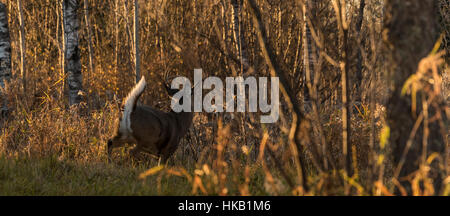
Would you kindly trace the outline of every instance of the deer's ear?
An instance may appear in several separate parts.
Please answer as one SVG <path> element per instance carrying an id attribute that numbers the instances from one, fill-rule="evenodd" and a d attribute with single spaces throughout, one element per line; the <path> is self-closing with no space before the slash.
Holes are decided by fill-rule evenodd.
<path id="1" fill-rule="evenodd" d="M 165 85 L 166 90 L 170 97 L 171 97 L 178 92 L 178 90 L 170 88 L 169 85 L 165 84 L 164 87 Z"/>
<path id="2" fill-rule="evenodd" d="M 175 89 L 170 89 L 168 92 L 168 93 L 171 97 L 177 93 L 179 91 Z"/>

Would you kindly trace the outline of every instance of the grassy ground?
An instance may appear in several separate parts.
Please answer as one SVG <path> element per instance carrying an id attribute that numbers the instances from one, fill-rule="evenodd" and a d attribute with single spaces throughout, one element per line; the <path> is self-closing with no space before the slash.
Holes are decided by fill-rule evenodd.
<path id="1" fill-rule="evenodd" d="M 155 173 L 144 178 L 140 178 L 141 174 L 145 173 L 152 164 L 144 163 L 126 163 L 121 165 L 116 163 L 105 163 L 101 162 L 93 163 L 83 163 L 67 160 L 60 160 L 55 157 L 49 157 L 36 159 L 26 158 L 10 158 L 0 157 L 0 195 L 52 195 L 124 195 L 185 195 L 202 194 L 217 195 L 213 178 L 206 177 L 206 174 L 202 174 L 206 178 L 198 178 L 203 180 L 200 187 L 193 186 L 199 181 L 188 175 L 189 171 L 182 168 L 164 168 Z M 263 184 L 263 174 L 260 169 L 255 171 L 259 173 L 252 176 L 251 182 L 248 186 L 252 193 L 256 195 L 269 195 L 264 191 Z M 231 189 L 236 188 L 236 191 L 229 191 L 233 194 L 239 194 L 238 188 L 228 184 L 226 187 Z M 179 175 L 180 170 L 187 175 Z M 243 183 L 246 179 L 241 179 Z"/>
<path id="2" fill-rule="evenodd" d="M 59 161 L 55 156 L 42 159 L 13 159 L 0 158 L 0 195 L 188 195 L 191 189 L 186 179 L 181 177 L 175 177 L 165 178 L 160 185 L 162 193 L 158 193 L 156 176 L 149 177 L 144 180 L 137 178 L 145 169 L 142 165 L 132 166 L 123 166 L 114 164 L 98 163 L 81 164 L 70 161 Z"/>

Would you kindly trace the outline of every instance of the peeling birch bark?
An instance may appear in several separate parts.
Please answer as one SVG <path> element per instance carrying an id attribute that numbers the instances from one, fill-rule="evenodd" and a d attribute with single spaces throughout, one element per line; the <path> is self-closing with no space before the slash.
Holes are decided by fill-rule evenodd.
<path id="1" fill-rule="evenodd" d="M 64 28 L 65 50 L 65 73 L 67 77 L 68 90 L 69 98 L 69 105 L 72 105 L 80 103 L 82 98 L 81 92 L 82 88 L 82 78 L 80 58 L 80 54 L 78 44 L 78 39 L 79 21 L 77 18 L 77 10 L 79 5 L 77 0 L 64 0 L 63 5 Z"/>
<path id="2" fill-rule="evenodd" d="M 0 87 L 5 89 L 5 83 L 10 81 L 11 75 L 11 47 L 9 30 L 8 26 L 8 22 L 7 11 L 6 6 L 2 3 L 0 3 Z M 1 115 L 3 116 L 8 113 L 8 106 L 7 99 L 6 95 L 3 95 L 3 92 L 0 92 L 1 102 L 2 103 L 1 108 Z"/>

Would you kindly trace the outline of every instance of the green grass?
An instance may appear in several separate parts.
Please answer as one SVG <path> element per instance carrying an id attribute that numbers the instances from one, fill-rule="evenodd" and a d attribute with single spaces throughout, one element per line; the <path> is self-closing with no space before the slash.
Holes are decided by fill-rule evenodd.
<path id="1" fill-rule="evenodd" d="M 24 195 L 28 196 L 43 195 L 41 196 L 92 195 L 107 196 L 114 195 L 124 196 L 132 195 L 143 196 L 151 195 L 218 195 L 217 186 L 213 182 L 213 177 L 209 176 L 202 176 L 202 183 L 206 189 L 207 194 L 202 193 L 199 189 L 196 194 L 192 194 L 193 188 L 192 182 L 183 176 L 170 175 L 164 170 L 149 176 L 143 180 L 139 178 L 139 175 L 154 165 L 146 164 L 137 164 L 129 161 L 125 162 L 108 163 L 102 162 L 82 162 L 75 160 L 58 160 L 57 157 L 42 157 L 38 158 L 20 157 L 8 157 L 0 156 L 0 196 L 7 196 Z M 254 166 L 252 169 L 248 184 L 249 192 L 253 195 L 269 195 L 264 188 L 264 174 L 260 167 Z M 246 179 L 242 176 L 232 180 L 231 174 L 225 184 L 229 191 L 227 195 L 240 195 L 239 187 Z M 179 167 L 185 169 L 191 174 L 195 171 L 195 166 Z"/>
<path id="2" fill-rule="evenodd" d="M 185 178 L 173 176 L 161 179 L 160 193 L 158 192 L 157 181 L 157 175 L 148 177 L 145 181 L 138 178 L 139 174 L 146 169 L 142 166 L 121 165 L 102 163 L 88 163 L 82 164 L 71 161 L 60 161 L 54 157 L 50 157 L 41 159 L 31 159 L 27 158 L 15 159 L 0 157 L 0 195 L 190 195 L 191 187 Z"/>

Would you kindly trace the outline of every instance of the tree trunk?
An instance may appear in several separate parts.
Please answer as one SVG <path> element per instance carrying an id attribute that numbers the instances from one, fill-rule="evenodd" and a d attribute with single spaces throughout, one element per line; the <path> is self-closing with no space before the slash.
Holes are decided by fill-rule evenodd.
<path id="1" fill-rule="evenodd" d="M 115 76 L 119 77 L 119 55 L 120 49 L 119 45 L 120 39 L 119 40 L 120 32 L 119 26 L 120 24 L 120 15 L 119 0 L 115 0 L 115 6 L 114 13 L 115 21 L 114 25 L 115 31 L 115 46 L 114 53 L 115 51 L 114 58 L 115 59 L 114 62 L 115 62 L 114 69 Z M 117 88 L 117 86 L 113 86 L 116 88 Z"/>
<path id="2" fill-rule="evenodd" d="M 413 102 L 410 95 L 402 95 L 402 89 L 407 79 L 417 71 L 420 60 L 429 54 L 438 38 L 439 33 L 437 1 L 397 0 L 387 0 L 384 27 L 384 40 L 387 53 L 386 59 L 388 67 L 389 77 L 393 82 L 393 88 L 387 106 L 387 122 L 390 129 L 389 142 L 393 149 L 393 157 L 396 168 L 394 175 L 408 195 L 413 195 L 413 188 L 410 182 L 415 175 L 410 175 L 416 172 L 421 173 L 420 166 L 426 164 L 425 160 L 434 152 L 439 153 L 442 160 L 434 160 L 427 175 L 433 180 L 434 192 L 438 193 L 441 188 L 444 175 L 445 164 L 438 165 L 445 160 L 445 134 L 441 134 L 442 129 L 447 130 L 447 128 L 441 128 L 438 120 L 426 121 L 424 115 L 433 116 L 440 116 L 445 119 L 443 111 L 432 106 L 422 109 L 422 103 L 428 103 L 423 99 L 426 95 L 423 89 L 417 93 L 417 111 L 413 107 Z M 400 193 L 399 188 L 395 193 Z M 444 126 L 447 121 L 444 119 Z M 418 132 L 413 133 L 414 129 Z"/>
<path id="3" fill-rule="evenodd" d="M 60 71 L 59 76 L 61 83 L 59 90 L 59 95 L 60 99 L 63 98 L 64 94 L 64 88 L 66 83 L 65 80 L 65 47 L 64 22 L 63 1 L 61 0 L 57 2 L 57 16 L 56 37 L 58 44 L 58 51 Z"/>
<path id="4" fill-rule="evenodd" d="M 289 142 L 291 146 L 291 150 L 293 154 L 297 168 L 297 172 L 300 176 L 300 180 L 304 189 L 308 191 L 309 187 L 307 180 L 305 161 L 303 146 L 306 146 L 310 142 L 309 133 L 311 129 L 309 121 L 305 120 L 305 115 L 301 112 L 299 104 L 291 88 L 288 83 L 287 79 L 280 69 L 281 68 L 273 51 L 274 50 L 267 41 L 267 37 L 266 30 L 262 21 L 261 13 L 255 1 L 253 0 L 248 0 L 250 6 L 249 8 L 252 12 L 255 28 L 260 46 L 265 60 L 269 68 L 270 73 L 272 77 L 279 76 L 280 85 L 280 89 L 289 107 L 292 111 L 292 125 L 289 137 Z"/>
<path id="5" fill-rule="evenodd" d="M 9 82 L 11 77 L 11 51 L 10 36 L 9 32 L 8 23 L 7 10 L 5 4 L 0 3 L 0 87 L 5 89 L 5 82 Z M 8 111 L 8 107 L 7 96 L 0 92 L 0 96 L 2 97 L 1 114 L 3 116 L 7 115 Z"/>
<path id="6" fill-rule="evenodd" d="M 84 12 L 86 25 L 88 36 L 88 46 L 89 60 L 89 64 L 90 72 L 91 76 L 94 75 L 94 63 L 93 56 L 92 39 L 92 35 L 90 26 L 89 15 L 89 2 L 88 0 L 84 0 Z M 89 75 L 88 76 L 89 78 Z"/>
<path id="7" fill-rule="evenodd" d="M 351 105 L 349 99 L 349 78 L 348 80 L 349 62 L 350 62 L 348 54 L 349 47 L 348 46 L 348 23 L 345 10 L 346 5 L 339 1 L 334 1 L 333 4 L 336 14 L 338 24 L 339 34 L 339 40 L 341 52 L 340 63 L 341 72 L 342 110 L 342 147 L 344 159 L 343 162 L 347 176 L 351 177 L 353 174 L 353 165 L 352 161 L 353 151 L 351 140 L 351 109 Z"/>
<path id="8" fill-rule="evenodd" d="M 26 52 L 25 35 L 24 26 L 23 13 L 22 0 L 17 0 L 17 3 L 19 15 L 19 26 L 20 32 L 19 30 L 20 50 L 20 73 L 21 71 L 23 90 L 25 94 L 27 92 L 26 83 L 27 79 L 26 72 Z"/>
<path id="9" fill-rule="evenodd" d="M 81 93 L 82 87 L 82 79 L 80 57 L 79 49 L 78 44 L 78 39 L 79 21 L 77 15 L 77 10 L 79 5 L 77 0 L 64 0 L 63 5 L 64 32 L 65 54 L 65 73 L 67 77 L 67 81 L 69 92 L 69 105 L 72 105 L 80 103 L 82 99 Z"/>
<path id="10" fill-rule="evenodd" d="M 309 0 L 304 3 L 303 8 L 303 18 L 304 22 L 303 29 L 303 41 L 304 53 L 303 51 L 304 56 L 303 60 L 304 64 L 304 102 L 306 107 L 310 105 L 312 85 L 312 80 L 314 80 L 314 68 L 315 64 L 314 59 L 315 59 L 313 49 L 314 44 L 312 40 L 311 30 L 307 20 L 310 17 L 306 14 L 311 12 L 311 7 L 313 3 L 313 0 Z M 310 109 L 304 109 L 307 111 Z"/>
<path id="11" fill-rule="evenodd" d="M 356 76 L 356 97 L 355 101 L 360 102 L 361 102 L 362 98 L 362 91 L 361 86 L 363 77 L 362 70 L 362 59 L 361 48 L 363 48 L 364 40 L 360 36 L 361 29 L 364 16 L 365 0 L 360 0 L 359 12 L 357 21 L 356 26 L 357 39 L 358 43 L 357 51 L 357 55 Z"/>
<path id="12" fill-rule="evenodd" d="M 240 67 L 241 75 L 248 67 L 248 63 L 246 51 L 243 45 L 242 31 L 241 26 L 241 9 L 243 4 L 243 0 L 231 0 L 232 8 L 232 19 L 233 33 L 236 44 L 236 49 L 238 56 L 238 58 L 241 64 Z"/>
<path id="13" fill-rule="evenodd" d="M 141 75 L 140 74 L 140 61 L 139 42 L 139 7 L 138 0 L 135 0 L 133 5 L 134 7 L 134 63 L 135 69 L 136 83 L 138 83 L 140 79 Z"/>

